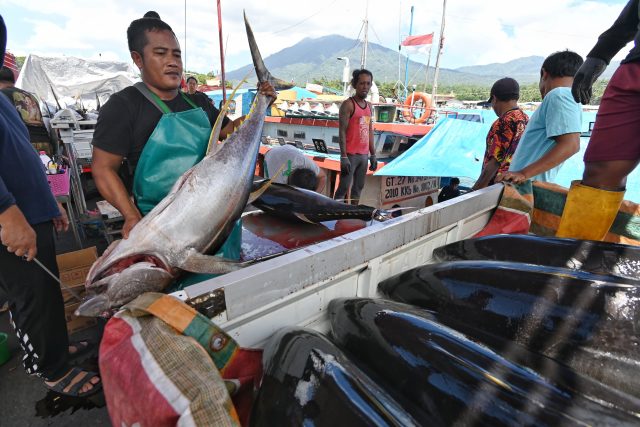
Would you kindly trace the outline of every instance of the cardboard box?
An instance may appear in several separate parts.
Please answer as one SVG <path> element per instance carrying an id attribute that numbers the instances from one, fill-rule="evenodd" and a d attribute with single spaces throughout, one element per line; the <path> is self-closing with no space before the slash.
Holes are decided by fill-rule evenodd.
<path id="1" fill-rule="evenodd" d="M 97 258 L 97 251 L 96 246 L 84 249 L 66 253 L 57 256 L 57 262 L 60 274 L 60 278 L 62 283 L 80 297 L 85 296 L 85 289 L 84 284 L 90 268 Z M 65 318 L 69 334 L 88 328 L 96 324 L 96 318 L 78 317 L 73 314 L 78 307 L 80 303 L 72 294 L 69 290 L 62 288 L 61 290 L 65 306 Z"/>
<path id="2" fill-rule="evenodd" d="M 74 311 L 79 307 L 80 303 L 78 301 L 77 303 L 65 305 L 65 318 L 67 325 L 68 334 L 70 335 L 74 333 L 88 328 L 94 326 L 97 322 L 96 318 L 84 317 L 75 316 Z"/>
<path id="3" fill-rule="evenodd" d="M 62 254 L 56 257 L 60 273 L 60 279 L 65 286 L 72 287 L 76 285 L 84 284 L 85 280 L 92 265 L 98 257 L 96 246 Z"/>

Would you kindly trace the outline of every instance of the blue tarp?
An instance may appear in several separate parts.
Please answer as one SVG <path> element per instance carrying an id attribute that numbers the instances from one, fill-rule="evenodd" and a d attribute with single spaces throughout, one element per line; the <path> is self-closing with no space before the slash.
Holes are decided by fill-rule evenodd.
<path id="1" fill-rule="evenodd" d="M 374 175 L 391 176 L 415 176 L 468 177 L 476 180 L 481 171 L 483 158 L 486 146 L 486 136 L 492 123 L 479 123 L 454 119 L 441 119 L 431 131 L 417 142 L 409 149 L 378 171 Z"/>
<path id="2" fill-rule="evenodd" d="M 558 174 L 554 182 L 559 185 L 569 188 L 572 180 L 581 180 L 584 170 L 583 156 L 590 138 L 581 138 L 581 145 L 580 152 L 565 161 Z M 640 167 L 638 167 L 627 177 L 627 190 L 624 198 L 636 203 L 640 203 Z"/>
<path id="3" fill-rule="evenodd" d="M 242 110 L 241 115 L 246 115 L 249 113 L 251 105 L 255 97 L 256 89 L 239 89 L 236 91 L 235 98 L 242 95 Z M 218 107 L 222 99 L 222 90 L 216 90 L 204 93 L 208 96 L 213 100 L 214 106 Z M 228 98 L 234 90 L 232 89 L 227 89 L 226 94 Z"/>
<path id="4" fill-rule="evenodd" d="M 486 146 L 486 136 L 492 122 L 482 124 L 462 120 L 450 119 L 441 119 L 432 130 L 401 155 L 378 171 L 374 175 L 389 176 L 432 176 L 470 178 L 472 184 L 480 175 L 484 153 Z M 571 181 L 581 179 L 584 169 L 583 156 L 590 138 L 581 138 L 581 147 L 580 152 L 568 159 L 561 168 L 554 182 L 564 187 L 570 187 Z M 640 167 L 634 170 L 628 177 L 626 199 L 640 204 Z M 589 123 L 595 120 L 595 113 L 586 112 L 583 116 L 583 126 L 587 131 Z M 467 180 L 462 179 L 466 184 Z"/>

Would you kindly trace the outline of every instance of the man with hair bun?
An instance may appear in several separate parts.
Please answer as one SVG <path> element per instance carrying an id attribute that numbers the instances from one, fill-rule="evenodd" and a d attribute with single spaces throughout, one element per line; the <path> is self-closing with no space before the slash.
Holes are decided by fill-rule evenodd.
<path id="1" fill-rule="evenodd" d="M 132 228 L 167 195 L 180 176 L 204 157 L 213 125 L 220 112 L 204 97 L 190 98 L 180 90 L 183 68 L 180 46 L 174 32 L 168 24 L 161 20 L 156 12 L 147 12 L 143 18 L 132 21 L 127 31 L 128 45 L 132 60 L 140 70 L 142 82 L 113 94 L 101 109 L 93 139 L 93 152 L 92 173 L 100 194 L 121 212 L 124 219 L 122 234 L 127 239 Z M 234 123 L 224 116 L 219 138 L 223 139 L 233 132 Z M 259 90 L 263 93 L 276 97 L 272 86 L 268 83 L 261 83 Z"/>
<path id="2" fill-rule="evenodd" d="M 358 203 L 365 179 L 368 162 L 370 165 L 368 170 L 375 171 L 377 167 L 377 162 L 373 140 L 372 106 L 365 100 L 373 83 L 372 73 L 365 69 L 353 70 L 351 85 L 355 90 L 355 95 L 344 101 L 339 109 L 339 143 L 341 155 L 341 165 L 340 182 L 334 197 L 339 200 L 344 200 L 350 187 L 351 191 L 350 198 L 353 204 Z"/>

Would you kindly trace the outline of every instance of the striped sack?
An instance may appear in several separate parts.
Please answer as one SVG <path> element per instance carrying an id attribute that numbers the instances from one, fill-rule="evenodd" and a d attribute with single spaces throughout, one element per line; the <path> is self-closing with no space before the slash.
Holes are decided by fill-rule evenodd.
<path id="1" fill-rule="evenodd" d="M 145 293 L 128 304 L 107 323 L 100 347 L 100 368 L 105 396 L 111 421 L 114 426 L 203 426 L 207 425 L 226 426 L 248 425 L 253 398 L 262 373 L 261 350 L 241 349 L 233 339 L 204 316 L 177 299 L 161 293 Z"/>

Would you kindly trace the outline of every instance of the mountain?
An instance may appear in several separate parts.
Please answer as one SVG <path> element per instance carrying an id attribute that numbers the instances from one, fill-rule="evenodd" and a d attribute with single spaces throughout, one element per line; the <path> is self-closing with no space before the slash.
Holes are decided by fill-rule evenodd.
<path id="1" fill-rule="evenodd" d="M 318 38 L 306 38 L 294 45 L 269 56 L 264 59 L 266 66 L 273 75 L 287 81 L 292 81 L 301 86 L 316 79 L 336 80 L 341 79 L 344 63 L 337 57 L 348 57 L 352 70 L 359 67 L 361 55 L 361 46 L 360 41 L 337 35 L 331 35 Z M 539 81 L 539 71 L 544 60 L 542 56 L 529 56 L 501 63 L 460 67 L 456 69 L 441 68 L 439 74 L 439 86 L 445 86 L 461 84 L 490 87 L 495 80 L 507 76 L 515 78 L 522 84 L 534 83 Z M 372 71 L 376 82 L 396 82 L 400 73 L 400 80 L 404 82 L 406 56 L 402 55 L 399 62 L 398 52 L 375 43 L 369 43 L 367 62 L 367 68 Z M 409 86 L 415 84 L 420 91 L 425 82 L 426 64 L 409 60 Z M 252 77 L 248 80 L 252 84 L 256 81 L 252 65 L 247 65 L 227 73 L 227 79 L 238 82 L 249 73 Z M 619 64 L 613 61 L 603 75 L 604 79 L 609 79 Z M 433 66 L 429 66 L 428 82 L 433 82 Z M 435 52 L 433 52 L 431 65 L 435 64 Z"/>
<path id="2" fill-rule="evenodd" d="M 336 58 L 348 56 L 352 70 L 359 67 L 361 55 L 361 44 L 356 40 L 336 35 L 330 35 L 318 38 L 306 38 L 293 46 L 284 49 L 265 58 L 264 61 L 271 74 L 287 81 L 293 80 L 296 84 L 303 86 L 314 79 L 341 80 L 344 63 Z M 377 82 L 394 82 L 398 80 L 399 59 L 398 52 L 375 43 L 370 43 L 367 55 L 367 68 L 372 71 L 374 78 Z M 492 76 L 481 75 L 441 68 L 439 75 L 439 84 L 444 85 L 464 83 L 486 86 L 497 80 Z M 425 83 L 426 64 L 409 60 L 409 85 L 416 84 L 420 89 Z M 252 65 L 248 65 L 227 73 L 227 79 L 233 81 L 239 81 L 252 70 Z M 400 56 L 400 79 L 404 81 L 406 56 Z M 433 67 L 429 67 L 429 81 L 433 81 Z M 435 63 L 435 52 L 431 62 Z M 252 77 L 251 83 L 255 82 L 255 77 Z"/>
<path id="3" fill-rule="evenodd" d="M 539 81 L 539 71 L 543 63 L 545 58 L 541 56 L 529 56 L 515 59 L 504 63 L 495 63 L 483 65 L 467 66 L 457 68 L 456 71 L 477 76 L 489 76 L 501 78 L 507 76 L 511 77 L 517 80 L 522 84 L 533 83 Z M 616 61 L 612 61 L 601 77 L 608 80 L 620 64 Z"/>

